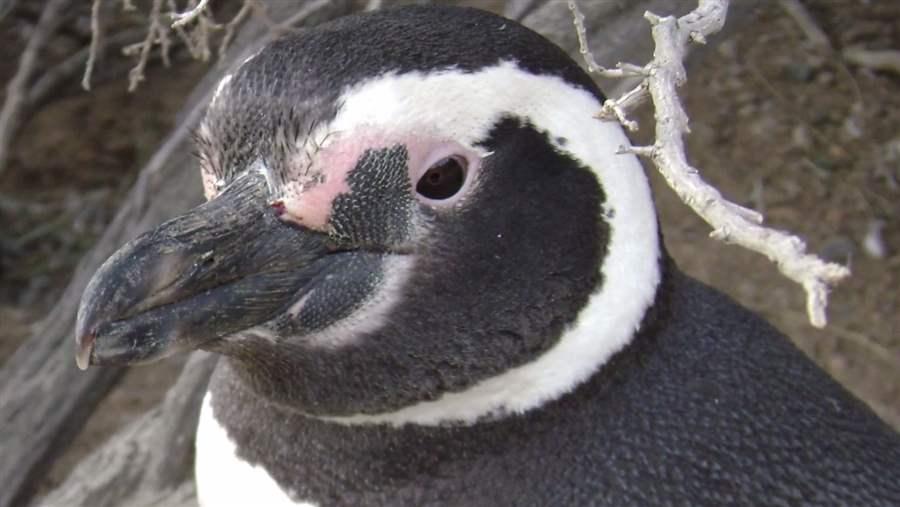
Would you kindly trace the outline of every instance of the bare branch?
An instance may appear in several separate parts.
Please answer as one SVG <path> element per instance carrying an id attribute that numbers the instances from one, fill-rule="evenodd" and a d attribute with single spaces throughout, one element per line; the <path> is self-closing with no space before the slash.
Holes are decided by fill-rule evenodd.
<path id="1" fill-rule="evenodd" d="M 195 38 L 185 27 L 172 23 L 171 28 L 179 38 L 185 45 L 192 57 L 199 60 L 202 59 L 202 52 L 196 43 Z M 173 16 L 177 13 L 177 6 L 175 0 L 167 0 L 167 3 Z M 164 61 L 164 65 L 168 67 L 169 63 L 165 58 Z"/>
<path id="2" fill-rule="evenodd" d="M 316 12 L 326 7 L 330 4 L 330 0 L 311 0 L 295 13 L 286 20 L 276 25 L 270 32 L 266 40 L 270 40 L 280 35 L 284 32 L 289 30 Z"/>
<path id="3" fill-rule="evenodd" d="M 236 29 L 254 10 L 254 4 L 250 1 L 245 1 L 238 13 L 225 25 L 225 32 L 218 49 L 218 57 L 220 62 L 222 62 L 225 54 L 234 36 Z"/>
<path id="4" fill-rule="evenodd" d="M 96 50 L 91 45 L 79 50 L 54 66 L 46 70 L 30 87 L 27 100 L 27 107 L 35 107 L 47 97 L 51 92 L 64 83 L 84 67 Z M 104 38 L 101 45 L 107 47 L 129 44 L 140 39 L 143 34 L 143 30 L 136 28 L 131 28 Z M 106 65 L 103 70 L 109 71 L 110 67 Z M 97 80 L 92 75 L 91 80 Z"/>
<path id="5" fill-rule="evenodd" d="M 780 0 L 779 3 L 784 11 L 792 18 L 810 42 L 819 47 L 830 49 L 831 44 L 827 36 L 814 20 L 808 11 L 799 0 Z"/>
<path id="6" fill-rule="evenodd" d="M 173 28 L 181 27 L 196 20 L 203 18 L 202 14 L 207 8 L 209 0 L 199 0 L 199 2 L 191 9 L 183 13 L 172 12 L 172 17 L 175 21 L 171 24 Z"/>
<path id="7" fill-rule="evenodd" d="M 0 174 L 5 167 L 9 154 L 10 144 L 19 127 L 21 115 L 26 105 L 28 87 L 37 67 L 39 54 L 46 44 L 56 31 L 62 21 L 66 8 L 72 0 L 49 0 L 46 4 L 32 34 L 27 43 L 19 60 L 17 71 L 7 85 L 6 96 L 0 114 Z"/>
<path id="8" fill-rule="evenodd" d="M 617 99 L 607 99 L 600 111 L 596 116 L 598 119 L 613 120 L 619 121 L 630 131 L 634 131 L 638 130 L 638 123 L 627 118 L 627 111 L 633 110 L 648 97 L 648 88 L 646 80 L 642 80 L 636 87 L 630 90 Z"/>
<path id="9" fill-rule="evenodd" d="M 575 0 L 569 0 L 568 7 L 572 14 L 579 45 L 579 51 L 583 56 L 588 71 L 607 78 L 646 77 L 649 72 L 649 66 L 642 67 L 630 64 L 618 62 L 615 69 L 609 69 L 599 65 L 596 61 L 589 47 L 584 22 L 584 16 Z M 638 131 L 638 124 L 628 118 L 627 114 L 646 100 L 648 96 L 646 83 L 643 79 L 638 85 L 618 99 L 606 101 L 601 110 L 596 116 L 601 119 L 617 120 L 630 131 Z"/>
<path id="10" fill-rule="evenodd" d="M 154 47 L 158 46 L 163 65 L 169 67 L 172 42 L 181 41 L 195 60 L 208 61 L 215 46 L 219 61 L 223 60 L 226 52 L 234 37 L 237 28 L 251 16 L 258 17 L 277 36 L 332 2 L 324 0 L 315 0 L 307 2 L 283 22 L 276 24 L 267 15 L 267 5 L 260 0 L 244 0 L 238 12 L 226 23 L 216 23 L 212 13 L 212 3 L 208 0 L 191 0 L 186 11 L 180 13 L 175 0 L 153 0 L 147 19 L 147 30 L 143 41 L 123 47 L 122 52 L 126 55 L 136 57 L 136 62 L 129 74 L 129 91 L 134 91 L 145 77 L 145 71 Z M 104 0 L 92 0 L 92 36 L 83 85 L 87 89 L 99 51 L 103 46 L 100 27 L 100 9 Z M 135 8 L 130 0 L 121 0 L 123 10 L 130 10 Z M 213 38 L 216 32 L 222 32 L 222 38 L 216 43 Z"/>
<path id="11" fill-rule="evenodd" d="M 585 61 L 588 71 L 608 78 L 619 78 L 645 74 L 642 67 L 628 66 L 619 63 L 615 69 L 608 69 L 598 64 L 591 53 L 587 40 L 586 29 L 584 22 L 585 16 L 584 16 L 575 0 L 568 0 L 568 7 L 573 16 L 573 22 L 575 26 L 579 44 L 579 51 Z"/>
<path id="12" fill-rule="evenodd" d="M 91 11 L 91 38 L 86 65 L 81 85 L 84 90 L 89 91 L 91 77 L 95 63 L 98 57 L 98 48 L 100 47 L 102 36 L 102 26 L 100 22 L 100 11 L 102 0 L 93 0 Z"/>
<path id="13" fill-rule="evenodd" d="M 646 77 L 641 84 L 618 99 L 607 101 L 598 116 L 605 118 L 615 118 L 633 131 L 634 124 L 625 118 L 625 111 L 639 102 L 648 94 L 654 103 L 656 120 L 654 145 L 644 147 L 623 147 L 622 151 L 636 154 L 652 160 L 671 188 L 702 218 L 713 228 L 712 237 L 727 242 L 736 244 L 765 255 L 776 264 L 784 275 L 801 285 L 807 293 L 807 311 L 811 324 L 822 328 L 827 322 L 825 312 L 829 288 L 850 274 L 845 266 L 825 262 L 813 255 L 807 254 L 804 242 L 795 236 L 762 226 L 762 216 L 757 212 L 727 201 L 715 188 L 703 181 L 698 170 L 687 163 L 683 136 L 689 132 L 688 119 L 677 93 L 677 88 L 687 80 L 683 64 L 689 43 L 703 43 L 708 35 L 715 33 L 724 26 L 729 0 L 699 0 L 698 8 L 679 18 L 669 16 L 663 17 L 647 12 L 644 17 L 652 24 L 652 36 L 656 47 L 652 61 L 645 67 Z M 570 2 L 577 29 L 581 23 L 574 2 Z M 583 50 L 587 47 L 581 30 L 579 37 Z M 782 5 L 793 6 L 794 2 L 784 1 Z"/>
<path id="14" fill-rule="evenodd" d="M 896 50 L 868 50 L 857 47 L 843 49 L 842 55 L 847 61 L 857 65 L 877 70 L 889 71 L 894 73 L 900 75 L 900 51 Z"/>
<path id="15" fill-rule="evenodd" d="M 168 31 L 165 25 L 160 20 L 162 5 L 162 0 L 153 0 L 149 18 L 150 25 L 148 28 L 147 34 L 143 42 L 124 48 L 123 53 L 128 54 L 139 53 L 138 62 L 134 68 L 129 72 L 129 83 L 128 90 L 133 92 L 145 77 L 144 72 L 148 61 L 150 52 L 155 43 L 160 44 L 164 63 L 168 63 L 168 51 L 170 44 L 168 37 Z"/>

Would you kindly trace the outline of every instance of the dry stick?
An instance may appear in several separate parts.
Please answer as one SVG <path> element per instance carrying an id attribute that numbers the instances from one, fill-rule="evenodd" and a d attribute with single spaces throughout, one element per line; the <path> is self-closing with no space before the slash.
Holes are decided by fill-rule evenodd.
<path id="1" fill-rule="evenodd" d="M 50 68 L 33 83 L 29 90 L 27 100 L 27 107 L 35 107 L 45 99 L 54 90 L 66 82 L 89 62 L 91 58 L 96 58 L 97 49 L 93 44 L 77 51 L 55 66 Z M 133 28 L 105 37 L 102 44 L 107 47 L 129 44 L 140 39 L 144 31 L 138 28 Z M 103 69 L 108 72 L 111 68 L 106 64 Z"/>
<path id="2" fill-rule="evenodd" d="M 328 6 L 332 0 L 312 0 L 307 3 L 299 10 L 286 20 L 274 26 L 264 40 L 267 42 L 276 38 L 285 32 L 293 28 L 294 26 L 321 9 Z"/>
<path id="3" fill-rule="evenodd" d="M 277 24 L 274 28 L 273 32 L 277 32 L 290 29 L 294 26 L 328 5 L 331 2 L 327 0 L 315 0 L 307 3 L 303 8 L 299 10 L 285 21 Z M 274 33 L 267 37 L 267 40 L 278 35 Z"/>
<path id="4" fill-rule="evenodd" d="M 172 24 L 172 28 L 176 28 L 181 27 L 201 17 L 202 14 L 206 9 L 210 0 L 201 0 L 191 9 L 182 13 L 173 12 L 172 16 L 174 20 Z"/>
<path id="5" fill-rule="evenodd" d="M 179 38 L 185 45 L 192 58 L 199 61 L 202 57 L 202 54 L 191 34 L 184 26 L 172 23 L 171 28 Z M 168 0 L 167 2 L 172 15 L 174 16 L 177 11 L 177 6 L 175 0 Z M 164 61 L 164 65 L 168 68 L 168 61 Z"/>
<path id="6" fill-rule="evenodd" d="M 712 237 L 764 254 L 777 265 L 783 274 L 803 286 L 807 294 L 807 314 L 813 326 L 822 328 L 827 322 L 825 312 L 829 288 L 850 274 L 845 266 L 823 262 L 816 256 L 805 253 L 805 244 L 797 237 L 761 226 L 762 217 L 759 213 L 727 201 L 717 190 L 702 180 L 697 169 L 691 166 L 686 159 L 683 136 L 689 132 L 687 116 L 677 94 L 677 88 L 687 80 L 683 64 L 688 42 L 705 42 L 705 37 L 720 30 L 724 24 L 729 0 L 700 0 L 695 10 L 677 19 L 671 16 L 660 17 L 648 12 L 644 15 L 652 25 L 652 36 L 656 47 L 652 61 L 643 68 L 646 76 L 643 83 L 610 106 L 624 111 L 623 103 L 634 104 L 648 93 L 657 112 L 654 145 L 642 147 L 623 147 L 621 151 L 638 154 L 652 160 L 669 185 L 679 197 L 713 228 Z"/>
<path id="7" fill-rule="evenodd" d="M 620 62 L 616 64 L 616 69 L 608 69 L 598 64 L 589 48 L 584 21 L 585 17 L 578 6 L 576 0 L 568 0 L 568 7 L 572 14 L 579 46 L 579 51 L 585 61 L 588 71 L 607 78 L 619 78 L 640 76 L 645 77 L 646 73 L 645 68 Z M 616 100 L 606 100 L 601 109 L 595 116 L 599 119 L 618 121 L 630 131 L 638 130 L 638 124 L 627 117 L 627 112 L 634 109 L 647 98 L 646 82 L 642 80 L 641 84 Z"/>
<path id="8" fill-rule="evenodd" d="M 209 43 L 210 32 L 221 28 L 221 26 L 211 21 L 209 17 L 205 15 L 198 17 L 197 25 L 192 34 L 196 42 L 200 57 L 199 59 L 205 62 L 209 60 L 211 53 Z"/>
<path id="9" fill-rule="evenodd" d="M 153 0 L 153 2 L 149 16 L 149 26 L 144 41 L 133 46 L 126 47 L 123 51 L 127 54 L 134 52 L 134 50 L 139 50 L 138 64 L 129 72 L 129 82 L 128 91 L 132 92 L 145 77 L 144 73 L 151 49 L 156 42 L 160 44 L 164 63 L 168 63 L 168 52 L 169 44 L 165 26 L 161 23 L 160 18 L 162 7 L 162 0 Z"/>
<path id="10" fill-rule="evenodd" d="M 656 140 L 653 146 L 638 150 L 651 158 L 672 188 L 699 215 L 714 228 L 712 236 L 764 254 L 778 266 L 782 273 L 803 286 L 807 293 L 807 311 L 811 324 L 822 328 L 827 322 L 825 311 L 829 286 L 838 282 L 850 273 L 844 266 L 824 262 L 815 256 L 805 253 L 805 244 L 797 237 L 761 226 L 761 215 L 726 201 L 716 190 L 701 179 L 696 169 L 688 164 L 684 152 L 683 135 L 688 132 L 688 119 L 678 99 L 676 87 L 686 80 L 682 60 L 686 46 L 694 33 L 708 34 L 719 30 L 724 22 L 727 0 L 701 0 L 699 9 L 681 18 L 647 16 L 651 22 L 653 38 L 657 45 L 653 71 L 648 78 L 649 91 L 657 111 Z"/>
<path id="11" fill-rule="evenodd" d="M 569 0 L 568 7 L 572 13 L 577 36 L 579 44 L 579 51 L 585 60 L 589 72 L 594 73 L 607 78 L 618 78 L 640 76 L 644 75 L 644 68 L 621 62 L 617 63 L 615 70 L 604 67 L 596 62 L 587 42 L 586 29 L 584 22 L 585 17 L 578 6 L 576 0 Z"/>
<path id="12" fill-rule="evenodd" d="M 856 47 L 843 49 L 842 55 L 848 61 L 856 65 L 878 70 L 889 71 L 894 73 L 900 75 L 900 51 L 896 50 L 868 50 Z"/>
<path id="13" fill-rule="evenodd" d="M 220 63 L 224 60 L 224 56 L 234 36 L 236 29 L 254 9 L 253 3 L 249 1 L 245 1 L 238 12 L 224 27 L 225 31 L 222 40 L 219 45 L 218 52 L 218 59 Z"/>
<path id="14" fill-rule="evenodd" d="M 16 73 L 8 83 L 6 95 L 0 114 L 0 174 L 4 170 L 9 154 L 10 144 L 19 127 L 21 115 L 27 103 L 27 90 L 36 68 L 39 54 L 48 41 L 54 34 L 62 21 L 67 7 L 72 0 L 49 0 L 46 4 L 32 34 L 27 43 L 21 55 Z"/>
<path id="15" fill-rule="evenodd" d="M 88 53 L 88 57 L 83 77 L 81 83 L 82 88 L 86 91 L 90 91 L 90 82 L 94 66 L 98 56 L 98 48 L 100 47 L 102 36 L 102 26 L 100 22 L 100 13 L 101 5 L 103 0 L 93 0 L 91 11 L 91 39 Z"/>
<path id="16" fill-rule="evenodd" d="M 814 20 L 806 8 L 797 0 L 780 0 L 779 3 L 784 11 L 792 18 L 804 34 L 814 45 L 826 48 L 831 48 L 830 41 L 825 33 Z"/>

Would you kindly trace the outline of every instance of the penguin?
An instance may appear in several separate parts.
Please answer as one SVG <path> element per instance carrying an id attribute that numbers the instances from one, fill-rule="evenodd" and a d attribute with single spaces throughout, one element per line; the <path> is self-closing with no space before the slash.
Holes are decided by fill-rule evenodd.
<path id="1" fill-rule="evenodd" d="M 75 328 L 78 366 L 141 363 L 201 348 L 221 355 L 203 403 L 196 443 L 196 481 L 200 505 L 900 505 L 900 437 L 771 326 L 723 294 L 681 273 L 664 248 L 648 183 L 637 158 L 619 150 L 630 143 L 618 124 L 591 118 L 605 99 L 595 84 L 560 48 L 514 21 L 468 7 L 414 6 L 359 14 L 281 37 L 235 67 L 218 85 L 195 137 L 206 203 L 128 242 L 99 269 L 83 294 Z"/>

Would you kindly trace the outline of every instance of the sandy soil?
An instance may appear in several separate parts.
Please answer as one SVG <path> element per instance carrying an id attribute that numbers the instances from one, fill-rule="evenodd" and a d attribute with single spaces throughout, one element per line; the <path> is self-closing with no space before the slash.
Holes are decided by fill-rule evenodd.
<path id="1" fill-rule="evenodd" d="M 880 49 L 900 48 L 900 5 L 892 0 L 818 0 L 807 3 L 837 52 L 824 51 L 811 45 L 773 2 L 760 9 L 749 23 L 708 52 L 701 67 L 694 68 L 684 93 L 694 132 L 689 141 L 690 156 L 705 177 L 736 202 L 764 211 L 768 224 L 800 234 L 814 251 L 851 266 L 854 276 L 834 292 L 829 309 L 830 324 L 825 330 L 814 330 L 806 321 L 803 290 L 782 277 L 774 266 L 761 256 L 707 239 L 708 228 L 654 176 L 654 185 L 668 248 L 685 271 L 725 291 L 775 324 L 823 367 L 875 409 L 888 422 L 900 429 L 900 304 L 897 290 L 900 272 L 900 76 L 852 66 L 840 59 L 839 50 L 852 46 Z M 30 327 L 55 300 L 79 258 L 106 225 L 140 167 L 169 128 L 181 102 L 204 69 L 198 64 L 179 63 L 173 71 L 154 67 L 140 93 L 127 95 L 124 82 L 108 82 L 86 95 L 72 85 L 33 114 L 19 138 L 9 167 L 0 177 L 0 363 L 28 336 Z M 106 399 L 71 448 L 48 475 L 46 487 L 58 483 L 74 461 L 112 431 L 156 403 L 174 378 L 175 361 L 134 369 Z M 0 30 L 4 57 L 16 53 L 13 32 Z M 7 82 L 14 58 L 1 58 L 0 81 Z M 645 128 L 635 138 L 646 139 L 650 119 L 646 111 L 638 116 Z"/>

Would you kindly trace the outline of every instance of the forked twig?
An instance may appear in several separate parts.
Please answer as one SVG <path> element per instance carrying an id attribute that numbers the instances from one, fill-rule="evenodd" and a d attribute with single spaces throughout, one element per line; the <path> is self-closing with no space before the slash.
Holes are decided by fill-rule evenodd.
<path id="1" fill-rule="evenodd" d="M 647 12 L 645 16 L 651 25 L 655 49 L 652 61 L 643 67 L 627 66 L 645 78 L 639 85 L 619 98 L 605 103 L 599 116 L 616 119 L 632 130 L 635 125 L 626 118 L 627 111 L 649 96 L 655 108 L 655 141 L 651 146 L 623 147 L 621 151 L 636 154 L 650 159 L 677 195 L 713 228 L 712 237 L 765 255 L 778 266 L 783 274 L 803 287 L 807 295 L 807 313 L 812 326 L 823 327 L 827 324 L 826 313 L 828 290 L 850 274 L 845 266 L 826 262 L 807 252 L 804 242 L 796 236 L 763 226 L 761 214 L 726 200 L 719 192 L 700 177 L 699 171 L 687 162 L 683 136 L 689 132 L 688 119 L 677 93 L 677 88 L 687 80 L 683 63 L 689 43 L 704 43 L 707 36 L 717 32 L 724 26 L 729 0 L 699 0 L 698 8 L 681 17 L 660 16 Z M 580 43 L 589 69 L 599 69 L 603 77 L 622 77 L 621 73 L 606 71 L 594 62 L 586 43 L 582 16 L 575 1 L 570 1 L 569 6 L 573 13 Z"/>

